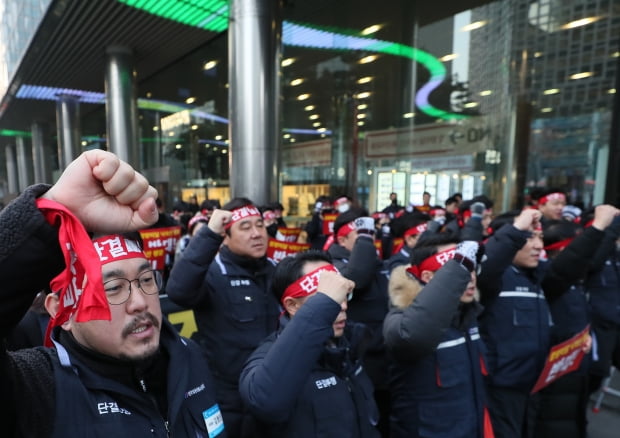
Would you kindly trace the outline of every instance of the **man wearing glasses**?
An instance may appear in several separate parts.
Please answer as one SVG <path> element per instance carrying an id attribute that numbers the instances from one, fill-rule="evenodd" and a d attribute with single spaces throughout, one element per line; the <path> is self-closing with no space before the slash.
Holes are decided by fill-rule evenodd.
<path id="1" fill-rule="evenodd" d="M 69 437 L 153 436 L 158 437 L 222 437 L 226 435 L 218 405 L 215 401 L 212 379 L 199 347 L 190 341 L 180 337 L 171 325 L 163 319 L 158 294 L 161 287 L 161 275 L 153 269 L 142 251 L 137 234 L 109 234 L 144 228 L 157 219 L 156 192 L 143 177 L 111 153 L 96 150 L 85 153 L 69 165 L 55 186 L 32 186 L 0 213 L 0 278 L 0 334 L 4 337 L 26 311 L 36 292 L 52 279 L 51 288 L 55 293 L 48 295 L 45 305 L 52 318 L 46 338 L 55 347 L 30 349 L 13 352 L 0 349 L 0 393 L 5 401 L 0 416 L 6 436 Z M 85 230 L 102 234 L 92 242 Z"/>

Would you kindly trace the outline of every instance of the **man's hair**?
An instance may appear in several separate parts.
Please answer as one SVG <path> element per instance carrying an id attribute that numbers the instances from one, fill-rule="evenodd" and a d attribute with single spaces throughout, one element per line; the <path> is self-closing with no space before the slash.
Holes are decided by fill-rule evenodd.
<path id="1" fill-rule="evenodd" d="M 254 205 L 252 201 L 245 197 L 237 197 L 232 199 L 228 202 L 222 206 L 222 210 L 232 211 L 245 206 Z M 231 227 L 227 227 L 225 230 L 226 235 L 231 236 Z"/>
<path id="2" fill-rule="evenodd" d="M 457 198 L 455 196 L 451 196 L 445 200 L 445 206 L 447 206 L 454 203 L 458 203 L 459 202 Z"/>
<path id="3" fill-rule="evenodd" d="M 552 220 L 546 222 L 543 231 L 543 240 L 545 247 L 567 239 L 576 237 L 582 230 L 581 226 L 573 222 L 565 220 Z M 553 255 L 556 251 L 547 251 L 548 254 Z"/>
<path id="4" fill-rule="evenodd" d="M 538 202 L 541 198 L 548 195 L 552 193 L 561 193 L 565 195 L 565 191 L 557 187 L 553 187 L 549 188 L 540 188 L 540 189 L 536 191 L 532 191 L 531 194 L 532 199 L 533 199 Z"/>
<path id="5" fill-rule="evenodd" d="M 507 224 L 513 224 L 516 217 L 521 214 L 521 210 L 510 210 L 512 211 L 505 212 L 495 217 L 490 224 L 489 227 L 492 233 L 494 233 L 502 227 Z"/>
<path id="6" fill-rule="evenodd" d="M 272 291 L 278 301 L 280 301 L 287 287 L 303 276 L 303 266 L 309 262 L 317 262 L 324 261 L 328 263 L 332 263 L 331 256 L 326 252 L 318 250 L 310 250 L 302 252 L 286 257 L 279 262 L 275 269 L 272 279 Z"/>
<path id="7" fill-rule="evenodd" d="M 429 257 L 437 253 L 439 245 L 440 246 L 451 244 L 458 244 L 460 240 L 456 234 L 449 232 L 442 232 L 438 233 L 427 233 L 419 240 L 411 251 L 410 262 L 413 266 L 416 266 Z"/>
<path id="8" fill-rule="evenodd" d="M 363 208 L 359 207 L 355 207 L 339 215 L 334 222 L 333 231 L 334 235 L 336 235 L 339 229 L 343 226 L 351 222 L 360 217 L 368 216 L 369 215 L 367 210 Z"/>
<path id="9" fill-rule="evenodd" d="M 400 217 L 393 220 L 390 224 L 390 228 L 392 233 L 394 237 L 403 237 L 404 233 L 411 228 L 415 227 L 423 223 L 425 223 L 431 220 L 431 217 L 427 214 L 414 210 L 414 211 L 405 213 Z"/>

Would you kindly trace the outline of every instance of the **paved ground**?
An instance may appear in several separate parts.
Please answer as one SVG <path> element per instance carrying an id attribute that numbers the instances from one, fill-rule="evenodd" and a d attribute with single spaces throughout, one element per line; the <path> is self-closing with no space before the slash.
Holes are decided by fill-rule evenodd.
<path id="1" fill-rule="evenodd" d="M 590 409 L 589 414 L 588 438 L 620 438 L 620 397 L 609 394 L 605 394 L 603 398 L 600 410 L 596 413 Z M 620 392 L 620 371 L 616 371 L 611 380 L 610 386 L 612 389 Z M 591 407 L 594 407 L 598 394 L 593 394 Z"/>

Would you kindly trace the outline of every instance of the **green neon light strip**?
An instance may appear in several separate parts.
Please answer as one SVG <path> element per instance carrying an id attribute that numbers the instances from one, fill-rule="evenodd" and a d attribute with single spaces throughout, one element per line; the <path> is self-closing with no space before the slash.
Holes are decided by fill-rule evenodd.
<path id="1" fill-rule="evenodd" d="M 430 72 L 431 78 L 417 93 L 416 102 L 421 111 L 433 117 L 449 120 L 470 118 L 469 116 L 448 112 L 432 106 L 428 101 L 428 95 L 441 84 L 447 75 L 444 65 L 438 59 L 427 52 L 407 45 L 360 36 L 360 31 L 288 22 L 283 22 L 283 44 L 296 46 L 318 48 L 329 50 L 360 50 L 386 54 L 407 58 L 421 64 Z M 228 28 L 229 5 L 227 0 L 118 0 L 119 2 L 155 15 L 184 24 L 215 32 L 223 32 Z"/>
<path id="2" fill-rule="evenodd" d="M 26 131 L 11 130 L 5 129 L 0 129 L 0 136 L 15 137 L 31 137 L 31 133 Z"/>

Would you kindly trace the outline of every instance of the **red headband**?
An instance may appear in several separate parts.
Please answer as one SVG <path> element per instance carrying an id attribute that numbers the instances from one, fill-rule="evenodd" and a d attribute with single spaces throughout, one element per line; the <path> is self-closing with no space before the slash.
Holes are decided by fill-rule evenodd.
<path id="1" fill-rule="evenodd" d="M 253 217 L 257 216 L 263 218 L 260 212 L 255 206 L 251 205 L 247 205 L 233 210 L 232 211 L 231 221 L 226 224 L 225 228 L 228 229 L 235 223 L 241 220 L 245 219 L 249 217 Z"/>
<path id="2" fill-rule="evenodd" d="M 561 250 L 565 248 L 572 242 L 574 238 L 572 237 L 554 243 L 546 246 L 544 248 L 545 251 Z"/>
<path id="3" fill-rule="evenodd" d="M 318 289 L 318 284 L 320 275 L 322 272 L 329 271 L 338 273 L 339 272 L 333 265 L 329 264 L 320 267 L 301 277 L 286 288 L 281 299 L 283 305 L 285 297 L 297 298 L 304 297 L 315 293 Z"/>
<path id="4" fill-rule="evenodd" d="M 334 203 L 335 206 L 337 206 L 344 203 L 349 201 L 347 197 L 339 197 Z"/>
<path id="5" fill-rule="evenodd" d="M 265 211 L 262 216 L 264 220 L 272 220 L 276 218 L 276 216 L 274 212 L 272 211 Z"/>
<path id="6" fill-rule="evenodd" d="M 339 228 L 337 233 L 337 237 L 344 237 L 348 235 L 352 231 L 356 230 L 355 223 L 351 222 L 344 225 Z"/>
<path id="7" fill-rule="evenodd" d="M 418 265 L 407 268 L 407 272 L 413 274 L 416 278 L 421 279 L 421 273 L 426 270 L 434 272 L 440 269 L 445 263 L 454 258 L 455 248 L 451 248 L 437 253 L 430 257 L 424 260 Z"/>
<path id="8" fill-rule="evenodd" d="M 566 197 L 565 194 L 559 192 L 555 192 L 546 195 L 542 197 L 538 200 L 538 205 L 541 205 L 545 204 L 549 201 L 554 200 L 559 200 L 566 201 Z"/>
<path id="9" fill-rule="evenodd" d="M 94 247 L 99 257 L 99 260 L 102 265 L 120 260 L 135 258 L 147 258 L 143 251 L 135 241 L 129 240 L 120 235 L 109 235 L 93 240 Z"/>
<path id="10" fill-rule="evenodd" d="M 427 226 L 428 227 L 427 223 L 423 223 L 411 228 L 410 228 L 404 233 L 403 237 L 415 236 L 420 234 L 427 230 Z"/>

